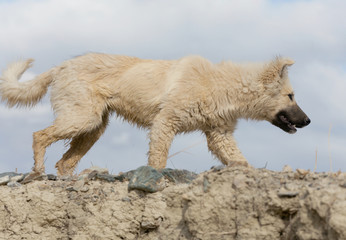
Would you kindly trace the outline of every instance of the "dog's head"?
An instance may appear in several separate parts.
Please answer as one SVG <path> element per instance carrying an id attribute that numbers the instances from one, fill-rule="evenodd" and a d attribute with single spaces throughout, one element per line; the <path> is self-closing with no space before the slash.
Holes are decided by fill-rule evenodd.
<path id="1" fill-rule="evenodd" d="M 295 62 L 289 59 L 277 58 L 269 64 L 261 78 L 267 97 L 268 97 L 265 104 L 266 120 L 288 133 L 294 133 L 298 130 L 295 128 L 301 128 L 307 126 L 311 121 L 298 105 L 295 100 L 294 93 L 289 81 L 287 69 L 290 66 Z"/>

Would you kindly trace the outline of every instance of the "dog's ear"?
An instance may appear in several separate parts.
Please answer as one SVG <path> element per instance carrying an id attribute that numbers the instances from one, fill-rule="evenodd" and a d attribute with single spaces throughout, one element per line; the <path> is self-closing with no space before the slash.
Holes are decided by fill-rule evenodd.
<path id="1" fill-rule="evenodd" d="M 281 81 L 287 72 L 287 68 L 293 64 L 294 64 L 294 61 L 288 58 L 285 58 L 277 57 L 266 65 L 265 64 L 264 70 L 260 76 L 260 80 L 265 84 L 268 84 L 276 82 Z"/>
<path id="2" fill-rule="evenodd" d="M 281 79 L 283 77 L 286 72 L 287 74 L 287 68 L 295 63 L 294 62 L 292 59 L 286 58 L 277 58 L 276 61 L 277 63 L 277 67 L 278 73 Z"/>

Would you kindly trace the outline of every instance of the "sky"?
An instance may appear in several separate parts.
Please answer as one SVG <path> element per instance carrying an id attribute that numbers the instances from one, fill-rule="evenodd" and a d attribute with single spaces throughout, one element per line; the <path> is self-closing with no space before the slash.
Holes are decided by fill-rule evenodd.
<path id="1" fill-rule="evenodd" d="M 252 166 L 278 171 L 288 164 L 294 169 L 299 168 L 314 170 L 321 172 L 346 170 L 346 19 L 344 15 L 346 1 L 338 0 L 275 1 L 265 0 L 218 0 L 214 1 L 196 0 L 161 1 L 157 0 L 97 0 L 16 0 L 8 1 L 0 0 L 0 71 L 4 70 L 9 63 L 22 59 L 35 58 L 34 66 L 25 73 L 21 81 L 29 80 L 68 59 L 90 52 L 128 55 L 149 59 L 176 59 L 189 55 L 200 55 L 215 63 L 225 60 L 237 62 L 269 61 L 279 55 L 294 59 L 295 63 L 288 71 L 298 104 L 310 118 L 312 123 L 291 136 L 269 123 L 241 120 L 234 135 L 242 152 Z M 53 123 L 54 115 L 50 106 L 49 94 L 34 108 L 7 108 L 4 103 L 0 103 L 0 172 L 12 171 L 29 172 L 33 166 L 32 133 L 45 128 Z M 104 167 L 114 174 L 134 169 L 147 163 L 148 140 L 147 131 L 134 127 L 113 115 L 105 133 L 81 161 L 77 168 L 77 172 L 92 166 Z M 205 137 L 199 132 L 176 136 L 171 148 L 167 167 L 201 172 L 221 163 L 208 152 Z M 54 166 L 68 148 L 62 140 L 47 149 L 45 165 L 47 173 L 56 173 Z"/>

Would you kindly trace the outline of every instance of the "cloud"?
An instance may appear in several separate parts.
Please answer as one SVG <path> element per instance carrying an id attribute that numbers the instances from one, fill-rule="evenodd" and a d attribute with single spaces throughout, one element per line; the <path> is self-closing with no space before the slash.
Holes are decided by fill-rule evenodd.
<path id="1" fill-rule="evenodd" d="M 289 54 L 293 52 L 299 56 L 319 58 L 321 54 L 340 58 L 344 55 L 339 51 L 340 47 L 345 47 L 342 24 L 335 24 L 335 22 L 343 19 L 343 12 L 339 10 L 346 4 L 341 1 L 295 1 L 291 3 L 273 4 L 268 1 L 220 1 L 213 3 L 206 1 L 176 1 L 168 3 L 164 1 L 80 1 L 55 0 L 39 1 L 27 0 L 4 4 L 0 11 L 0 25 L 4 38 L 0 38 L 0 44 L 7 47 L 5 51 L 7 56 L 13 56 L 13 49 L 20 54 L 27 53 L 51 59 L 58 46 L 71 54 L 80 54 L 86 51 L 106 51 L 110 49 L 115 52 L 154 57 L 173 58 L 195 53 L 203 54 L 217 61 L 229 58 L 243 60 L 270 58 L 278 54 Z"/>
<path id="2" fill-rule="evenodd" d="M 130 134 L 127 132 L 123 132 L 119 134 L 118 135 L 113 137 L 112 142 L 113 144 L 118 145 L 126 145 L 130 143 Z"/>
<path id="3" fill-rule="evenodd" d="M 73 1 L 65 0 L 16 0 L 0 2 L 0 69 L 4 69 L 8 63 L 23 58 L 36 58 L 35 64 L 23 77 L 22 81 L 28 80 L 67 59 L 90 51 L 131 55 L 145 58 L 174 59 L 191 54 L 201 55 L 215 62 L 224 60 L 245 61 L 259 61 L 268 60 L 279 54 L 293 58 L 296 62 L 290 69 L 290 77 L 300 105 L 312 120 L 312 124 L 295 135 L 286 135 L 267 123 L 258 123 L 241 121 L 236 134 L 240 147 L 251 163 L 257 167 L 263 167 L 267 161 L 270 169 L 281 169 L 286 163 L 296 167 L 310 168 L 314 164 L 316 147 L 321 164 L 319 170 L 328 170 L 328 148 L 326 142 L 329 126 L 332 125 L 331 146 L 332 156 L 337 168 L 346 170 L 345 153 L 342 146 L 346 145 L 346 112 L 344 108 L 345 98 L 344 94 L 346 73 L 346 42 L 344 10 L 346 6 L 346 2 L 337 0 L 325 1 L 269 1 L 265 0 L 221 1 L 190 0 L 164 1 L 153 0 L 145 1 L 77 0 Z M 28 171 L 32 165 L 31 136 L 32 132 L 47 127 L 53 120 L 53 114 L 49 104 L 49 95 L 41 103 L 32 109 L 7 109 L 4 104 L 0 104 L 0 170 L 12 170 L 19 165 Z M 104 135 L 83 159 L 79 168 L 87 167 L 91 164 L 107 166 L 118 171 L 135 167 L 145 163 L 148 144 L 146 133 L 118 120 L 113 120 Z M 206 144 L 202 144 L 188 150 L 191 154 L 181 153 L 168 161 L 170 167 L 176 167 L 202 171 L 217 163 L 208 152 Z M 177 152 L 194 143 L 203 140 L 204 136 L 198 133 L 177 137 L 172 146 L 171 153 Z M 48 172 L 54 172 L 54 161 L 58 160 L 66 149 L 62 143 L 58 143 L 47 150 Z"/>
<path id="4" fill-rule="evenodd" d="M 39 122 L 47 121 L 47 117 L 50 118 L 49 115 L 53 115 L 50 113 L 52 112 L 51 108 L 49 104 L 39 104 L 37 105 L 31 109 L 15 108 L 10 109 L 2 105 L 0 107 L 0 119 L 5 120 L 3 121 L 9 120 L 15 118 L 21 118 L 26 120 L 26 123 Z"/>

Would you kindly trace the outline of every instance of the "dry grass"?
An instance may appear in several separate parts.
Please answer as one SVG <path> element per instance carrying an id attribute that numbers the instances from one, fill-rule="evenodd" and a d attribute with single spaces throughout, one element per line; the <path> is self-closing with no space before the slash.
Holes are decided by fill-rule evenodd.
<path id="1" fill-rule="evenodd" d="M 328 146 L 329 158 L 330 168 L 330 172 L 333 172 L 332 163 L 331 153 L 330 142 L 330 138 L 332 126 L 332 124 L 330 124 L 328 135 Z"/>

